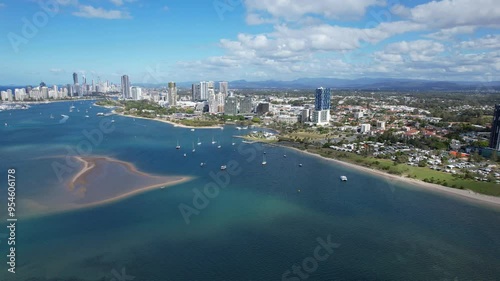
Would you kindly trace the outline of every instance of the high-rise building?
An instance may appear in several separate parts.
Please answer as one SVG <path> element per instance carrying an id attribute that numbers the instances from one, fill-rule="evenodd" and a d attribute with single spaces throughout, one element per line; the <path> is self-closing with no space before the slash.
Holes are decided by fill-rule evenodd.
<path id="1" fill-rule="evenodd" d="M 224 112 L 224 114 L 227 115 L 233 116 L 238 115 L 238 101 L 237 97 L 231 96 L 230 96 L 225 99 Z M 222 91 L 219 95 L 223 95 Z"/>
<path id="2" fill-rule="evenodd" d="M 77 85 L 79 83 L 78 80 L 78 75 L 75 71 L 75 73 L 73 73 L 73 77 L 74 85 Z"/>
<path id="3" fill-rule="evenodd" d="M 240 113 L 243 114 L 249 114 L 251 113 L 253 109 L 252 98 L 251 96 L 245 96 L 242 100 L 240 104 Z"/>
<path id="4" fill-rule="evenodd" d="M 197 101 L 201 100 L 201 83 L 196 83 L 198 84 L 192 84 L 192 101 Z"/>
<path id="5" fill-rule="evenodd" d="M 49 97 L 49 92 L 48 87 L 41 87 L 41 92 L 43 100 L 44 99 L 48 99 Z"/>
<path id="6" fill-rule="evenodd" d="M 125 99 L 131 98 L 130 89 L 130 83 L 128 75 L 123 75 L 121 78 L 121 88 L 122 98 Z"/>
<path id="7" fill-rule="evenodd" d="M 168 85 L 168 102 L 170 106 L 176 106 L 177 102 L 177 90 L 176 83 L 174 82 L 169 82 Z"/>
<path id="8" fill-rule="evenodd" d="M 217 103 L 217 111 L 220 113 L 224 113 L 225 100 L 225 96 L 221 93 L 220 92 L 216 95 Z"/>
<path id="9" fill-rule="evenodd" d="M 259 103 L 257 107 L 256 112 L 258 114 L 264 114 L 270 111 L 270 104 L 268 103 Z"/>
<path id="10" fill-rule="evenodd" d="M 219 82 L 219 92 L 220 92 L 225 96 L 223 97 L 227 97 L 229 94 L 228 86 L 228 82 L 222 81 L 223 82 Z"/>
<path id="11" fill-rule="evenodd" d="M 131 87 L 131 98 L 134 100 L 141 100 L 142 98 L 142 89 L 139 87 Z"/>
<path id="12" fill-rule="evenodd" d="M 496 104 L 495 107 L 493 117 L 491 132 L 489 144 L 489 147 L 496 150 L 500 150 L 500 104 Z"/>
<path id="13" fill-rule="evenodd" d="M 331 90 L 328 88 L 321 88 L 316 89 L 315 102 L 315 110 L 313 113 L 313 122 L 318 125 L 324 125 L 329 124 L 330 120 L 331 97 Z"/>
<path id="14" fill-rule="evenodd" d="M 218 103 L 217 98 L 213 89 L 208 91 L 208 100 L 209 112 L 212 113 L 218 113 Z"/>
<path id="15" fill-rule="evenodd" d="M 331 92 L 330 88 L 321 88 L 323 87 L 316 89 L 315 104 L 315 110 L 319 111 L 320 110 L 330 110 L 331 106 Z"/>

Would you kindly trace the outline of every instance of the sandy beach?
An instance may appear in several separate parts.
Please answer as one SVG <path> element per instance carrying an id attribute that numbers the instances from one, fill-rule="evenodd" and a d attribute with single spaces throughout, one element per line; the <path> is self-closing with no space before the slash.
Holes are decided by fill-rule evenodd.
<path id="1" fill-rule="evenodd" d="M 73 176 L 63 183 L 63 187 L 55 187 L 49 191 L 50 195 L 46 197 L 27 200 L 23 204 L 30 207 L 24 217 L 33 217 L 81 209 L 90 208 L 112 203 L 143 193 L 154 190 L 163 190 L 164 188 L 190 181 L 193 177 L 181 176 L 163 176 L 148 174 L 138 170 L 133 164 L 108 157 L 82 157 L 76 156 L 75 159 L 82 163 L 81 169 Z"/>
<path id="2" fill-rule="evenodd" d="M 469 190 L 463 190 L 451 188 L 418 180 L 390 174 L 377 170 L 330 158 L 327 158 L 317 154 L 291 147 L 276 145 L 278 146 L 290 149 L 315 157 L 330 161 L 340 165 L 368 173 L 391 180 L 397 183 L 398 182 L 411 185 L 423 189 L 448 195 L 469 202 L 500 209 L 500 197 L 490 196 L 476 193 Z"/>

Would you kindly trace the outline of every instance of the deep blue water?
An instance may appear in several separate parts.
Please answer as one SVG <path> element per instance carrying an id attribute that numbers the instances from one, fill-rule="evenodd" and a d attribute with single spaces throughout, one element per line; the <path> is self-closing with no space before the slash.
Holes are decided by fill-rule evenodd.
<path id="1" fill-rule="evenodd" d="M 35 105 L 29 110 L 0 112 L 0 179 L 0 216 L 5 223 L 6 199 L 6 170 L 11 167 L 17 168 L 18 184 L 17 262 L 16 275 L 8 273 L 6 264 L 7 246 L 5 238 L 0 237 L 0 280 L 127 280 L 148 281 L 179 280 L 460 280 L 500 280 L 500 212 L 435 192 L 423 191 L 382 178 L 352 170 L 333 163 L 283 148 L 257 144 L 245 144 L 232 136 L 247 133 L 229 125 L 223 130 L 200 130 L 192 131 L 153 121 L 115 116 L 114 130 L 104 135 L 102 141 L 91 147 L 93 155 L 105 155 L 135 164 L 141 171 L 162 175 L 183 175 L 195 177 L 193 181 L 161 190 L 155 190 L 104 206 L 33 218 L 23 217 L 22 213 L 33 207 L 33 202 L 53 195 L 60 183 L 51 165 L 56 160 L 44 157 L 67 155 L 69 151 L 89 148 L 84 145 L 88 139 L 83 132 L 98 129 L 101 121 L 112 117 L 96 117 L 96 113 L 110 110 L 91 106 L 91 101 L 73 103 L 81 111 L 69 113 L 70 102 Z M 194 190 L 203 191 L 207 184 L 217 183 L 210 173 L 230 182 L 192 215 L 187 224 L 179 209 L 180 204 L 193 207 Z M 319 240 L 328 238 L 339 246 L 324 260 L 311 264 Z M 219 167 L 231 161 L 237 163 L 242 172 L 235 174 L 221 173 Z M 305 259 L 310 272 L 292 273 L 294 265 L 302 265 Z M 203 144 L 192 153 L 192 145 L 199 137 Z M 66 123 L 60 124 L 61 114 L 70 116 Z M 221 143 L 221 150 L 211 144 L 212 138 Z M 348 183 L 340 183 L 339 175 L 347 175 Z M 265 150 L 267 166 L 260 165 Z M 178 140 L 183 148 L 179 151 L 174 148 Z M 287 278 L 281 279 L 285 271 L 291 271 Z M 63 176 L 71 177 L 78 169 Z M 123 270 L 130 279 L 125 279 L 121 274 Z M 206 162 L 207 166 L 201 169 L 200 162 Z"/>

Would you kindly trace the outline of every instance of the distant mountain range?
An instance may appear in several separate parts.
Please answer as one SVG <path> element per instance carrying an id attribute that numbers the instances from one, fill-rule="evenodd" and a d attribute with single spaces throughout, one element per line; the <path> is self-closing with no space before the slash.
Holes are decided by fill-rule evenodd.
<path id="1" fill-rule="evenodd" d="M 446 91 L 453 90 L 486 91 L 493 90 L 500 91 L 500 81 L 489 82 L 471 81 L 440 81 L 407 79 L 377 78 L 363 78 L 350 80 L 348 79 L 324 78 L 301 78 L 296 80 L 288 81 L 269 80 L 265 81 L 254 81 L 238 80 L 229 82 L 230 89 L 303 89 L 314 89 L 320 87 L 327 87 L 340 90 L 357 90 L 390 91 Z M 137 84 L 133 83 L 134 86 L 145 87 L 166 87 L 166 83 L 158 84 Z M 198 82 L 178 82 L 177 86 L 183 88 L 191 88 L 192 84 Z M 15 86 L 0 86 L 0 90 L 17 88 Z"/>

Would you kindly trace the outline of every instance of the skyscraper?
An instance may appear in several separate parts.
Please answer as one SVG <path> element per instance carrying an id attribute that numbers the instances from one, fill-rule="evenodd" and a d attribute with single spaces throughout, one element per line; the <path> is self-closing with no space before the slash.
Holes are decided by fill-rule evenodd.
<path id="1" fill-rule="evenodd" d="M 330 88 L 321 88 L 316 89 L 315 104 L 315 110 L 313 113 L 313 122 L 318 125 L 325 125 L 329 124 L 330 120 L 331 97 L 331 92 Z"/>
<path id="2" fill-rule="evenodd" d="M 73 73 L 73 77 L 74 85 L 77 85 L 78 83 L 78 75 L 75 71 L 75 73 Z"/>
<path id="3" fill-rule="evenodd" d="M 220 92 L 225 96 L 223 97 L 227 97 L 229 93 L 228 92 L 228 82 L 222 81 L 224 82 L 219 82 L 219 92 Z"/>
<path id="4" fill-rule="evenodd" d="M 208 96 L 209 112 L 212 113 L 217 113 L 218 111 L 218 103 L 217 98 L 213 90 L 209 90 L 208 92 Z"/>
<path id="5" fill-rule="evenodd" d="M 131 98 L 130 89 L 130 83 L 128 75 L 123 75 L 121 78 L 121 90 L 123 99 L 126 99 Z"/>
<path id="6" fill-rule="evenodd" d="M 168 102 L 170 106 L 176 106 L 177 102 L 177 92 L 176 83 L 174 82 L 169 82 L 168 85 Z"/>
<path id="7" fill-rule="evenodd" d="M 233 96 L 230 96 L 225 99 L 224 112 L 224 114 L 227 115 L 233 116 L 238 115 L 238 100 L 237 98 Z M 222 92 L 219 94 L 223 95 Z"/>
<path id="8" fill-rule="evenodd" d="M 248 114 L 252 112 L 253 107 L 252 100 L 251 96 L 245 96 L 241 102 L 240 105 L 240 113 L 243 114 Z"/>
<path id="9" fill-rule="evenodd" d="M 489 143 L 489 147 L 496 150 L 500 150 L 500 104 L 496 104 L 495 106 L 492 124 L 490 139 Z"/>
<path id="10" fill-rule="evenodd" d="M 142 98 L 142 89 L 139 87 L 131 87 L 131 98 L 134 100 L 141 100 Z"/>
<path id="11" fill-rule="evenodd" d="M 331 104 L 331 92 L 330 88 L 321 88 L 323 87 L 316 89 L 315 106 L 315 110 L 319 111 L 322 110 L 330 110 Z"/>
<path id="12" fill-rule="evenodd" d="M 196 83 L 198 84 L 192 84 L 192 101 L 197 101 L 201 100 L 201 83 Z"/>

